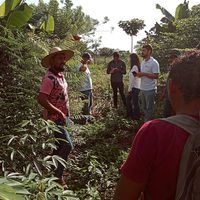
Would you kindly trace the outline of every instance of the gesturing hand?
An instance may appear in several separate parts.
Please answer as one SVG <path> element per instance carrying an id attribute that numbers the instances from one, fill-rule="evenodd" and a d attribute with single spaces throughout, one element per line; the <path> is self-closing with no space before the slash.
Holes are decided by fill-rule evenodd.
<path id="1" fill-rule="evenodd" d="M 64 114 L 61 110 L 58 114 L 60 120 L 65 123 L 67 118 L 65 114 Z"/>

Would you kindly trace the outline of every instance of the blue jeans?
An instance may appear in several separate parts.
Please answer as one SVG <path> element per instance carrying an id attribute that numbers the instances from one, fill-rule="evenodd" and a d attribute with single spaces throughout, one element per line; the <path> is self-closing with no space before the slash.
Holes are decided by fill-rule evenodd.
<path id="1" fill-rule="evenodd" d="M 88 90 L 84 91 L 81 91 L 82 94 L 84 94 L 84 97 L 82 97 L 82 100 L 86 100 L 86 103 L 85 101 L 84 106 L 82 110 L 83 110 L 83 114 L 86 115 L 90 115 L 92 111 L 93 99 L 93 97 L 92 90 Z"/>
<path id="2" fill-rule="evenodd" d="M 69 133 L 63 128 L 59 126 L 64 125 L 59 121 L 56 121 L 58 122 L 54 122 L 60 127 L 57 128 L 62 132 L 54 132 L 54 136 L 58 141 L 55 142 L 57 149 L 54 149 L 53 154 L 53 155 L 57 155 L 66 161 L 67 161 L 68 157 L 70 153 L 73 148 L 73 146 Z M 59 178 L 61 178 L 63 174 L 64 168 L 64 166 L 58 162 L 58 166 L 56 170 L 55 171 L 55 176 Z"/>
<path id="3" fill-rule="evenodd" d="M 155 90 L 151 90 L 147 91 L 141 90 L 141 97 L 142 107 L 144 114 L 144 120 L 145 122 L 151 120 L 153 117 L 155 102 L 155 96 L 156 92 Z"/>

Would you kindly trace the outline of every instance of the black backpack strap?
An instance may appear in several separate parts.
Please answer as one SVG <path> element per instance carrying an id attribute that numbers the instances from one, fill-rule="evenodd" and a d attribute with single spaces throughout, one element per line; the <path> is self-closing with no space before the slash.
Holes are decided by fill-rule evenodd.
<path id="1" fill-rule="evenodd" d="M 56 80 L 54 76 L 50 75 L 49 74 L 48 78 L 53 81 L 53 88 L 55 88 Z"/>

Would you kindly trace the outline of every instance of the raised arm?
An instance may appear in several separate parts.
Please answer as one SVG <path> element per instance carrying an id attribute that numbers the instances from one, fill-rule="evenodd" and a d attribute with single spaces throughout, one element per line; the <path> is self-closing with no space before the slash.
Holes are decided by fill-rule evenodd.
<path id="1" fill-rule="evenodd" d="M 111 72 L 111 65 L 112 64 L 108 63 L 107 68 L 107 74 L 110 74 Z"/>

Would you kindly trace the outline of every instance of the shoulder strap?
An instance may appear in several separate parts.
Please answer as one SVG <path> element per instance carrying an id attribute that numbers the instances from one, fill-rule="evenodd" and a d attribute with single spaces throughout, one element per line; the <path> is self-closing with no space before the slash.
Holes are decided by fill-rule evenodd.
<path id="1" fill-rule="evenodd" d="M 192 135 L 199 133 L 200 133 L 200 121 L 199 121 L 192 117 L 187 115 L 175 115 L 177 116 L 173 116 L 168 118 L 164 118 L 160 119 L 163 120 L 175 125 L 179 127 L 180 128 L 181 128 L 187 132 Z"/>
<path id="2" fill-rule="evenodd" d="M 161 119 L 175 125 L 180 128 L 184 130 L 188 133 L 189 133 L 189 136 L 184 146 L 184 148 L 182 154 L 179 168 L 179 172 L 178 176 L 176 194 L 176 200 L 179 200 L 181 197 L 184 191 L 184 189 L 186 185 L 186 180 L 188 173 L 188 168 L 187 170 L 189 160 L 191 153 L 192 149 L 199 146 L 200 144 L 200 122 L 192 117 L 191 117 L 187 115 L 178 115 L 167 118 Z"/>
<path id="3" fill-rule="evenodd" d="M 48 75 L 48 78 L 52 80 L 53 82 L 53 86 L 55 89 L 56 82 L 56 78 L 52 75 Z"/>

